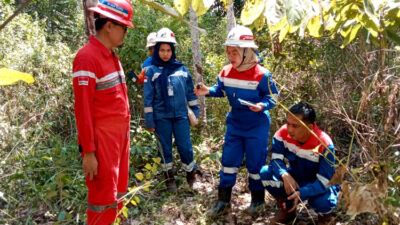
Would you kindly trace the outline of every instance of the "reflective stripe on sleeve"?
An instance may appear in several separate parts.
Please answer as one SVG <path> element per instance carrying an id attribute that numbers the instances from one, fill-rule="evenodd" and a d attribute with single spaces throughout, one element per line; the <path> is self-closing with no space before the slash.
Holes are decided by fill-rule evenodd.
<path id="1" fill-rule="evenodd" d="M 283 160 L 284 159 L 284 155 L 283 154 L 273 153 L 272 152 L 271 159 L 271 160 L 278 159 Z"/>
<path id="2" fill-rule="evenodd" d="M 221 169 L 224 173 L 233 174 L 238 173 L 238 168 L 236 167 L 222 167 Z"/>
<path id="3" fill-rule="evenodd" d="M 95 205 L 88 203 L 87 205 L 87 209 L 88 209 L 94 212 L 99 213 L 103 211 L 108 209 L 109 208 L 117 209 L 118 204 L 116 203 L 118 202 L 115 202 L 109 205 Z"/>
<path id="4" fill-rule="evenodd" d="M 264 186 L 264 187 L 269 186 L 277 188 L 279 188 L 283 186 L 283 182 L 282 181 L 266 180 L 262 180 L 262 182 Z"/>
<path id="5" fill-rule="evenodd" d="M 189 106 L 193 106 L 198 105 L 198 100 L 196 99 L 197 100 L 193 100 L 188 102 Z"/>
<path id="6" fill-rule="evenodd" d="M 144 110 L 145 113 L 149 113 L 153 112 L 153 108 L 151 107 L 145 107 Z"/>
<path id="7" fill-rule="evenodd" d="M 249 173 L 249 177 L 254 180 L 260 180 L 261 179 L 259 174 L 255 174 Z"/>
<path id="8" fill-rule="evenodd" d="M 93 72 L 81 70 L 79 71 L 78 71 L 72 74 L 73 78 L 78 77 L 88 77 L 93 78 L 97 80 L 97 78 Z"/>
<path id="9" fill-rule="evenodd" d="M 328 186 L 329 180 L 323 176 L 319 174 L 316 175 L 317 179 L 325 186 L 326 189 Z"/>

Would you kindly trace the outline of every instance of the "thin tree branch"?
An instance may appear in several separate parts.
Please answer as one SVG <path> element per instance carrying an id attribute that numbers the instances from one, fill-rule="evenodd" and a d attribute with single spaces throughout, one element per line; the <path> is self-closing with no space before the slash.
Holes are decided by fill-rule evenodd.
<path id="1" fill-rule="evenodd" d="M 4 23 L 0 25 L 0 31 L 15 17 L 29 4 L 32 0 L 26 0 L 25 2 L 20 5 L 18 9 L 14 12 L 14 14 L 7 19 Z"/>

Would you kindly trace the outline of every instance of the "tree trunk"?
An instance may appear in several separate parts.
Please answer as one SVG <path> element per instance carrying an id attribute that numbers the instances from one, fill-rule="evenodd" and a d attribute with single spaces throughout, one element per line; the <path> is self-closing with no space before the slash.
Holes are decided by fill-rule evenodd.
<path id="1" fill-rule="evenodd" d="M 200 46 L 200 39 L 198 30 L 197 30 L 192 27 L 190 29 L 191 35 L 192 53 L 194 70 L 195 80 L 195 84 L 200 83 L 198 82 L 203 82 L 202 65 L 201 53 Z M 200 115 L 200 121 L 204 124 L 206 124 L 206 112 L 205 99 L 204 95 L 199 97 Z M 198 25 L 198 18 L 195 11 L 193 9 L 191 5 L 189 10 L 190 16 L 190 23 L 193 25 L 197 27 Z"/>
<path id="2" fill-rule="evenodd" d="M 227 6 L 227 32 L 228 34 L 230 30 L 236 26 L 236 24 L 234 12 L 234 1 L 232 0 L 230 0 L 230 2 Z"/>
<path id="3" fill-rule="evenodd" d="M 95 35 L 96 33 L 95 27 L 94 24 L 94 19 L 93 12 L 89 11 L 88 8 L 96 6 L 98 2 L 98 0 L 83 0 L 83 6 L 85 22 L 85 32 L 89 40 L 90 35 Z"/>

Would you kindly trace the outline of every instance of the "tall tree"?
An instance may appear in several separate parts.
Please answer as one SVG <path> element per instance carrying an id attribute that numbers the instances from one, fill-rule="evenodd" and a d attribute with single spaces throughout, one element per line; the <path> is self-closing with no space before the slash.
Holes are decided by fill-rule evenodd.
<path id="1" fill-rule="evenodd" d="M 194 26 L 198 27 L 198 17 L 192 6 L 190 5 L 189 13 L 190 15 L 190 23 L 193 25 L 190 29 L 191 33 L 192 55 L 195 79 L 196 83 L 203 82 L 202 66 L 202 62 L 200 44 L 200 40 L 199 31 L 193 27 Z M 206 97 L 203 96 L 199 97 L 200 113 L 200 119 L 205 125 L 206 121 L 206 113 L 205 98 Z"/>
<path id="2" fill-rule="evenodd" d="M 96 33 L 94 23 L 94 19 L 93 12 L 89 11 L 88 8 L 96 6 L 98 2 L 98 0 L 83 0 L 83 6 L 85 22 L 85 32 L 88 38 L 90 35 L 94 35 Z"/>

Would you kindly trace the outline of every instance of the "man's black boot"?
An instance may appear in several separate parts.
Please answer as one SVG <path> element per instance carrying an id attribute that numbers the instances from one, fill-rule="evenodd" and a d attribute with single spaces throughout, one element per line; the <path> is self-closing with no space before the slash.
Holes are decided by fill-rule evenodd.
<path id="1" fill-rule="evenodd" d="M 165 172 L 164 172 L 166 180 L 167 181 L 165 181 L 167 189 L 170 192 L 175 193 L 177 192 L 177 188 L 174 176 L 175 174 L 173 170 L 172 169 Z"/>
<path id="2" fill-rule="evenodd" d="M 247 210 L 247 212 L 251 215 L 255 215 L 260 211 L 261 211 L 264 206 L 265 206 L 264 191 L 265 190 L 259 190 L 257 191 L 252 191 L 251 194 L 251 202 L 250 206 Z"/>
<path id="3" fill-rule="evenodd" d="M 213 208 L 208 211 L 208 214 L 211 216 L 218 216 L 222 215 L 225 211 L 229 209 L 230 205 L 231 195 L 232 191 L 232 187 L 228 188 L 226 188 L 218 187 L 218 200 L 216 204 Z"/>

